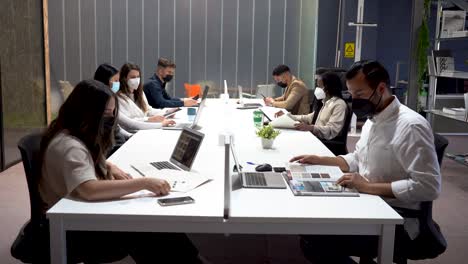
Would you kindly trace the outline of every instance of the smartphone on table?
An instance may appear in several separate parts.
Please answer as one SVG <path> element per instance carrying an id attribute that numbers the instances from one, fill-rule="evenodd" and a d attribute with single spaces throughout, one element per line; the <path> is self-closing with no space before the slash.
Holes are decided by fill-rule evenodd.
<path id="1" fill-rule="evenodd" d="M 181 205 L 184 204 L 190 204 L 195 202 L 195 201 L 192 197 L 188 196 L 186 196 L 184 197 L 165 198 L 158 199 L 158 204 L 159 204 L 162 206 Z"/>

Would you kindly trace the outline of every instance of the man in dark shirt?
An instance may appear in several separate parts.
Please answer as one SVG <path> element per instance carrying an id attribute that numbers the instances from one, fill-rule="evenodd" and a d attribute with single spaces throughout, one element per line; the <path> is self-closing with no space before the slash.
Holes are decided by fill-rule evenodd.
<path id="1" fill-rule="evenodd" d="M 190 98 L 176 98 L 169 95 L 165 89 L 166 84 L 172 80 L 176 67 L 175 63 L 168 59 L 164 58 L 159 58 L 157 68 L 155 74 L 144 85 L 144 92 L 149 104 L 154 108 L 170 108 L 186 106 L 187 107 L 193 106 L 197 104 L 197 100 Z"/>

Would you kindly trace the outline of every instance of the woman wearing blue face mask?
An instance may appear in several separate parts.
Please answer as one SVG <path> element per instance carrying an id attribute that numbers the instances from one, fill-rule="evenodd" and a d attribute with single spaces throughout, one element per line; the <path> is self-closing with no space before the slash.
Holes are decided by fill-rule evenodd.
<path id="1" fill-rule="evenodd" d="M 94 79 L 108 86 L 114 93 L 118 92 L 120 87 L 119 76 L 119 72 L 116 68 L 109 64 L 106 63 L 99 65 L 94 75 Z M 109 156 L 122 146 L 133 134 L 125 130 L 118 125 L 115 128 L 114 135 L 115 143 L 108 154 Z"/>
<path id="2" fill-rule="evenodd" d="M 342 83 L 340 77 L 335 73 L 331 72 L 327 72 L 317 78 L 317 83 L 318 87 L 315 89 L 314 93 L 317 99 L 323 101 L 323 105 L 320 109 L 315 123 L 313 123 L 314 112 L 307 115 L 290 115 L 291 118 L 297 121 L 301 122 L 295 126 L 297 130 L 306 131 L 310 131 L 319 138 L 322 139 L 329 140 L 335 138 L 343 128 L 347 112 L 347 107 L 346 103 L 342 98 Z"/>

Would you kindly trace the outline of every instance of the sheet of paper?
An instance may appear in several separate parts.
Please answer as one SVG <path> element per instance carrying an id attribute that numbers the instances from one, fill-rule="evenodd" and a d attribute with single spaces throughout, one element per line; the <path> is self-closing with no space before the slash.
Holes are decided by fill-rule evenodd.
<path id="1" fill-rule="evenodd" d="M 278 128 L 286 128 L 293 129 L 295 128 L 295 124 L 299 123 L 298 121 L 294 121 L 289 115 L 285 114 L 275 119 L 271 122 L 270 123 L 273 127 Z"/>
<path id="2" fill-rule="evenodd" d="M 194 172 L 180 171 L 175 170 L 163 169 L 146 175 L 146 177 L 152 177 L 166 180 L 171 186 L 171 191 L 178 192 L 187 192 L 194 189 L 203 184 L 209 181 L 210 179 L 204 176 L 199 173 Z"/>

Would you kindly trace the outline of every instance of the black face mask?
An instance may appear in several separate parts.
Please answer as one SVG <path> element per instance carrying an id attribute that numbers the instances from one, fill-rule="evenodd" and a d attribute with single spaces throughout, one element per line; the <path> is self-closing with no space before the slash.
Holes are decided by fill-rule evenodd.
<path id="1" fill-rule="evenodd" d="M 103 136 L 106 137 L 110 137 L 111 133 L 113 132 L 115 120 L 115 117 L 105 116 L 107 117 L 103 117 L 102 123 L 103 121 Z"/>
<path id="2" fill-rule="evenodd" d="M 276 83 L 279 87 L 286 88 L 287 87 L 287 83 L 281 82 L 282 81 Z"/>
<path id="3" fill-rule="evenodd" d="M 381 96 L 377 105 L 374 105 L 370 100 L 374 95 L 376 91 L 375 89 L 373 93 L 368 99 L 353 99 L 352 102 L 352 110 L 356 115 L 358 119 L 368 118 L 372 118 L 376 113 L 377 107 L 380 103 L 382 96 Z"/>
<path id="4" fill-rule="evenodd" d="M 173 75 L 166 75 L 163 79 L 165 83 L 166 81 L 166 83 L 171 81 L 173 79 Z"/>

